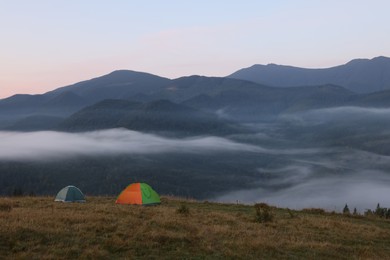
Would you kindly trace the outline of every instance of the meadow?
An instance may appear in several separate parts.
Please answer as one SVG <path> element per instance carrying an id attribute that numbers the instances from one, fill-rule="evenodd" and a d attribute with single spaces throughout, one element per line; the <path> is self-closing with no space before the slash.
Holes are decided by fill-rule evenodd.
<path id="1" fill-rule="evenodd" d="M 115 205 L 115 197 L 87 197 L 87 203 L 64 203 L 54 202 L 52 197 L 1 197 L 0 202 L 0 258 L 6 259 L 183 259 L 387 259 L 390 254 L 390 220 L 374 217 L 348 215 L 316 209 L 293 210 L 271 207 L 272 220 L 265 222 L 258 221 L 254 205 L 226 204 L 182 199 L 171 197 L 162 197 L 161 205 L 148 207 L 131 205 Z"/>

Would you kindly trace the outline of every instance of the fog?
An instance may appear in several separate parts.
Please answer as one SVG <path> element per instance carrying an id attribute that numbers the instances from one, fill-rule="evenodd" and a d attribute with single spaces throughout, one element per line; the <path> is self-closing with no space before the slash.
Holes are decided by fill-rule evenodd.
<path id="1" fill-rule="evenodd" d="M 373 119 L 380 120 L 390 120 L 390 108 L 378 108 L 356 107 L 351 107 L 347 106 L 345 107 L 338 107 L 319 109 L 311 110 L 299 113 L 291 114 L 285 114 L 279 117 L 282 119 L 290 120 L 294 120 L 298 121 L 302 123 L 306 123 L 333 121 L 337 121 L 346 119 L 351 120 L 363 120 L 367 119 L 369 120 Z"/>
<path id="2" fill-rule="evenodd" d="M 49 131 L 31 132 L 0 132 L 0 160 L 38 160 L 61 159 L 83 155 L 90 155 L 131 154 L 145 154 L 175 152 L 185 153 L 189 153 L 221 151 L 258 151 L 259 148 L 249 145 L 237 143 L 223 138 L 215 137 L 201 137 L 182 139 L 171 139 L 124 129 L 112 129 L 108 130 L 80 133 L 70 133 Z"/>
<path id="3" fill-rule="evenodd" d="M 286 207 L 295 209 L 310 208 L 324 208 L 328 210 L 341 211 L 346 203 L 352 211 L 355 206 L 360 213 L 367 209 L 374 209 L 378 203 L 386 207 L 390 207 L 390 157 L 356 149 L 337 147 L 323 149 L 318 148 L 318 154 L 298 154 L 286 157 L 284 165 L 267 167 L 260 167 L 256 169 L 265 177 L 253 184 L 252 188 L 232 191 L 212 199 L 221 202 L 253 204 L 259 202 L 264 202 L 281 207 Z"/>
<path id="4" fill-rule="evenodd" d="M 221 152 L 225 151 L 229 152 L 240 151 L 273 154 L 312 154 L 318 151 L 315 149 L 286 149 L 280 150 L 263 148 L 259 146 L 235 142 L 225 138 L 210 136 L 204 136 L 181 139 L 167 138 L 155 135 L 138 132 L 125 129 L 112 129 L 107 130 L 79 133 L 70 133 L 50 131 L 28 132 L 5 132 L 0 131 L 0 160 L 36 160 L 43 161 L 53 159 L 65 159 L 69 157 L 74 157 L 82 155 L 87 155 L 91 156 L 98 155 L 131 154 L 178 153 L 190 153 Z"/>
<path id="5" fill-rule="evenodd" d="M 299 147 L 301 143 L 317 153 L 303 153 L 286 156 L 284 162 L 279 165 L 261 166 L 257 169 L 263 177 L 248 189 L 232 191 L 214 198 L 216 201 L 237 203 L 237 201 L 250 204 L 258 202 L 265 202 L 273 205 L 298 209 L 313 207 L 341 211 L 347 202 L 351 210 L 356 207 L 358 211 L 363 212 L 366 208 L 374 209 L 378 203 L 385 207 L 390 207 L 390 159 L 387 147 L 389 137 L 388 122 L 390 122 L 390 109 L 367 108 L 357 107 L 337 107 L 339 108 L 320 109 L 280 116 L 280 122 L 290 121 L 297 127 L 293 129 L 299 133 L 303 132 L 302 140 L 294 139 L 293 145 Z M 259 124 L 258 128 L 260 132 L 272 133 L 273 127 L 278 127 L 275 137 L 283 139 L 283 135 L 293 137 L 289 132 L 276 124 Z M 346 135 L 325 135 L 338 127 L 348 130 Z M 271 137 L 259 133 L 257 140 L 266 139 L 272 143 Z M 317 125 L 317 128 L 305 128 L 311 125 Z M 321 135 L 326 139 L 318 139 Z M 289 142 L 289 149 L 293 150 Z M 337 138 L 337 142 L 333 139 L 333 137 Z"/>
<path id="6" fill-rule="evenodd" d="M 357 116 L 361 117 L 378 116 L 390 116 L 390 109 L 388 108 L 376 108 L 360 107 L 346 106 L 344 107 L 337 107 L 321 109 L 313 110 L 308 111 L 306 114 L 311 115 L 315 115 L 313 116 L 319 115 L 324 116 L 322 115 L 327 115 L 331 117 L 336 117 L 340 115 L 347 116 L 353 116 L 353 117 Z"/>
<path id="7" fill-rule="evenodd" d="M 86 156 L 99 156 L 127 154 L 131 155 L 168 154 L 193 154 L 194 158 L 198 155 L 232 153 L 237 159 L 237 165 L 250 154 L 250 169 L 254 172 L 237 172 L 230 185 L 234 187 L 235 181 L 242 184 L 247 180 L 248 189 L 231 190 L 208 199 L 221 202 L 248 203 L 264 202 L 281 207 L 287 207 L 297 209 L 313 207 L 341 211 L 346 202 L 352 211 L 355 207 L 361 212 L 368 208 L 374 209 L 377 203 L 390 208 L 390 157 L 383 146 L 387 138 L 384 133 L 388 131 L 385 124 L 390 118 L 390 109 L 372 109 L 352 107 L 321 109 L 285 116 L 282 120 L 293 120 L 298 123 L 298 133 L 303 132 L 303 140 L 291 135 L 288 128 L 284 128 L 284 124 L 273 123 L 254 124 L 250 127 L 259 131 L 254 134 L 239 134 L 225 138 L 212 136 L 201 136 L 181 139 L 170 138 L 123 129 L 115 129 L 82 133 L 69 133 L 49 131 L 33 132 L 0 132 L 0 161 L 49 161 Z M 357 136 L 337 137 L 342 146 L 322 140 L 312 141 L 305 131 L 312 132 L 306 125 L 319 124 L 314 137 L 327 132 L 334 125 L 326 122 L 338 120 L 345 124 L 346 120 L 372 120 L 377 130 L 361 128 L 366 137 L 361 138 L 361 131 Z M 225 165 L 219 156 L 218 166 L 224 174 L 224 167 L 235 167 L 234 160 Z M 373 150 L 362 150 L 364 142 L 372 140 L 367 147 Z M 181 183 L 180 174 L 176 182 Z M 214 176 L 209 176 L 213 180 L 218 179 Z M 194 175 L 198 174 L 195 166 Z M 212 160 L 207 164 L 214 165 Z M 180 173 L 180 165 L 176 170 Z M 381 139 L 374 139 L 381 135 Z M 207 176 L 200 176 L 206 180 Z"/>
<path id="8" fill-rule="evenodd" d="M 265 202 L 280 207 L 284 207 L 297 209 L 308 208 L 324 208 L 331 211 L 341 211 L 346 203 L 352 211 L 355 207 L 360 213 L 367 209 L 374 209 L 378 203 L 386 207 L 390 207 L 390 177 L 377 172 L 372 172 L 366 171 L 367 176 L 358 176 L 363 173 L 356 173 L 356 175 L 347 178 L 339 177 L 331 177 L 306 180 L 302 182 L 294 182 L 294 185 L 280 190 L 274 190 L 260 187 L 246 190 L 235 191 L 216 198 L 215 200 L 221 202 L 230 202 L 235 203 L 237 202 L 250 204 L 258 202 Z M 289 182 L 292 180 L 286 179 L 280 179 L 281 183 L 285 181 Z"/>

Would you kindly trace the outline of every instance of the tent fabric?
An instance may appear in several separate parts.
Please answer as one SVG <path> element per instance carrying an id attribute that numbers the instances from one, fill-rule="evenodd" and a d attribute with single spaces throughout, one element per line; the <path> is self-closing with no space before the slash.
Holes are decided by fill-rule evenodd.
<path id="1" fill-rule="evenodd" d="M 115 203 L 118 204 L 128 204 L 143 205 L 147 205 L 160 204 L 161 203 L 159 195 L 147 184 L 145 183 L 133 183 L 126 187 L 120 194 L 117 199 Z"/>
<path id="2" fill-rule="evenodd" d="M 66 202 L 85 202 L 85 197 L 81 190 L 74 186 L 70 185 L 70 186 L 65 187 L 59 191 L 55 199 L 55 201 Z"/>

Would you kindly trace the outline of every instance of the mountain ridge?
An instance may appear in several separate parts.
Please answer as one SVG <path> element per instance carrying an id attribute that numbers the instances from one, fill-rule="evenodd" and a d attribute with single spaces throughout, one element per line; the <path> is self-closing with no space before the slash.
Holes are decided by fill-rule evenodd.
<path id="1" fill-rule="evenodd" d="M 128 70 L 117 70 L 105 75 L 76 83 L 72 85 L 61 87 L 43 94 L 35 95 L 19 94 L 0 100 L 0 125 L 2 129 L 24 124 L 34 118 L 42 119 L 42 126 L 49 125 L 49 119 L 66 118 L 87 107 L 107 99 L 118 99 L 137 102 L 151 102 L 164 99 L 177 104 L 185 105 L 204 112 L 213 114 L 225 119 L 236 121 L 262 121 L 272 120 L 280 114 L 287 113 L 293 113 L 306 110 L 340 106 L 390 107 L 390 103 L 388 98 L 390 89 L 379 90 L 363 93 L 349 89 L 341 84 L 330 83 L 318 84 L 311 84 L 314 76 L 310 76 L 302 85 L 291 87 L 275 87 L 254 82 L 249 79 L 239 79 L 228 77 L 210 77 L 195 75 L 170 79 L 147 73 Z M 390 83 L 390 74 L 384 73 L 390 65 L 390 58 L 382 56 L 372 59 L 356 59 L 345 64 L 327 69 L 309 69 L 274 64 L 264 65 L 255 65 L 250 68 L 268 68 L 271 72 L 268 77 L 277 77 L 279 81 L 283 81 L 294 76 L 296 72 L 303 73 L 312 70 L 316 73 L 337 73 L 338 77 L 351 81 L 348 73 L 355 71 L 352 76 L 364 75 L 360 71 L 365 70 L 366 64 L 383 64 L 383 69 L 374 73 L 383 73 L 382 84 L 386 84 L 388 77 Z M 281 70 L 286 70 L 285 77 L 280 77 L 274 69 Z M 367 77 L 366 83 L 373 79 Z M 356 83 L 357 88 L 361 84 Z"/>
<path id="2" fill-rule="evenodd" d="M 266 65 L 256 64 L 246 68 L 241 69 L 227 76 L 227 77 L 232 78 L 248 80 L 258 83 L 278 87 L 287 87 L 309 85 L 315 85 L 332 84 L 339 85 L 358 93 L 369 93 L 383 90 L 390 89 L 390 58 L 383 56 L 379 56 L 372 59 L 354 59 L 345 64 L 326 68 L 304 68 L 287 65 L 270 64 Z"/>

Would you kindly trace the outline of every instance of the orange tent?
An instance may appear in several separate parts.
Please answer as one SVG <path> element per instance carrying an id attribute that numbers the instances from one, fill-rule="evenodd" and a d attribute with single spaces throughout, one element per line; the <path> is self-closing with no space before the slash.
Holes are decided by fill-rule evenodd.
<path id="1" fill-rule="evenodd" d="M 161 204 L 159 196 L 148 184 L 144 183 L 133 183 L 125 188 L 118 197 L 116 201 L 116 204 L 131 204 L 144 205 Z"/>

